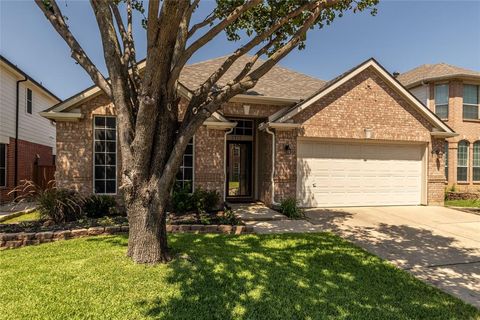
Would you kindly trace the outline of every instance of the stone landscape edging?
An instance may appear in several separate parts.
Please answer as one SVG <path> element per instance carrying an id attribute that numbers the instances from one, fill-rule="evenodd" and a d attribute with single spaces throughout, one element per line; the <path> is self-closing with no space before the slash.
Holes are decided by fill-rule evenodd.
<path id="1" fill-rule="evenodd" d="M 30 209 L 19 211 L 4 215 L 0 217 L 0 222 L 3 222 L 11 219 L 14 218 L 33 212 L 38 209 L 34 208 L 30 208 Z"/>
<path id="2" fill-rule="evenodd" d="M 117 226 L 95 227 L 68 230 L 47 231 L 32 233 L 25 232 L 13 233 L 0 233 L 0 250 L 6 249 L 10 249 L 62 240 L 73 239 L 83 237 L 103 235 L 124 234 L 128 233 L 129 227 L 125 226 L 115 225 Z M 167 232 L 172 233 L 203 233 L 232 234 L 239 235 L 253 232 L 253 227 L 249 226 L 239 225 L 234 226 L 230 225 L 167 225 Z"/>

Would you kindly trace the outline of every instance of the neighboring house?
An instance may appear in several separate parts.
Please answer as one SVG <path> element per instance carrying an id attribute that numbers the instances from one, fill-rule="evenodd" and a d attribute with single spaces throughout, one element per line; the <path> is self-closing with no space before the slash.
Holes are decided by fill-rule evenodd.
<path id="1" fill-rule="evenodd" d="M 59 103 L 60 99 L 5 58 L 0 55 L 0 204 L 12 200 L 13 194 L 8 193 L 23 180 L 32 180 L 34 162 L 40 165 L 53 165 L 56 146 L 56 134 L 55 123 L 42 117 L 38 113 L 46 108 Z"/>
<path id="2" fill-rule="evenodd" d="M 313 207 L 376 205 L 397 205 L 444 204 L 444 154 L 445 138 L 455 137 L 456 133 L 418 100 L 381 66 L 375 60 L 371 59 L 327 83 L 281 67 L 277 65 L 259 81 L 255 88 L 223 105 L 197 132 L 185 154 L 183 163 L 177 178 L 180 183 L 206 189 L 216 189 L 229 201 L 246 201 L 259 200 L 269 205 L 275 204 L 288 197 L 296 197 L 302 206 Z M 120 176 L 116 129 L 115 108 L 98 87 L 92 87 L 42 113 L 44 117 L 57 121 L 57 168 L 56 179 L 59 186 L 78 190 L 83 193 L 117 194 Z M 187 66 L 180 77 L 179 93 L 181 97 L 180 120 L 191 90 L 197 86 L 221 64 L 223 57 Z M 237 73 L 247 61 L 245 56 L 222 79 L 220 85 Z"/>
<path id="3" fill-rule="evenodd" d="M 445 176 L 449 187 L 454 185 L 457 189 L 469 191 L 480 191 L 480 73 L 443 63 L 440 64 L 422 65 L 400 75 L 396 78 L 431 110 L 460 135 L 447 139 L 445 143 L 447 147 L 445 153 Z"/>

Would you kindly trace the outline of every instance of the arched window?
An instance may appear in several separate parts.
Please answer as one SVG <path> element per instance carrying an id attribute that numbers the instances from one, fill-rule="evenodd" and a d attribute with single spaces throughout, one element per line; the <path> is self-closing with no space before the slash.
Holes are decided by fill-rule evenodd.
<path id="1" fill-rule="evenodd" d="M 461 182 L 465 182 L 468 181 L 468 162 L 469 154 L 468 156 L 469 143 L 466 141 L 461 141 L 458 143 L 457 158 L 457 181 Z"/>
<path id="2" fill-rule="evenodd" d="M 480 141 L 476 141 L 473 145 L 473 181 L 478 182 L 480 181 Z"/>

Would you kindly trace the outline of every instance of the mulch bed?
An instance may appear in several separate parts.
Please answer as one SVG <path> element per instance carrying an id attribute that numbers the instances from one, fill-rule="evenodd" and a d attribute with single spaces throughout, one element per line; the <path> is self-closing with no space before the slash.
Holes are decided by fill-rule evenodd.
<path id="1" fill-rule="evenodd" d="M 95 219 L 93 218 L 88 218 L 66 223 L 54 224 L 47 222 L 44 220 L 30 221 L 26 221 L 18 223 L 6 224 L 0 224 L 0 233 L 14 233 L 23 232 L 32 233 L 50 231 L 81 229 L 93 227 L 118 226 L 128 226 L 128 221 L 126 217 L 120 216 L 115 216 L 111 217 L 104 217 Z"/>

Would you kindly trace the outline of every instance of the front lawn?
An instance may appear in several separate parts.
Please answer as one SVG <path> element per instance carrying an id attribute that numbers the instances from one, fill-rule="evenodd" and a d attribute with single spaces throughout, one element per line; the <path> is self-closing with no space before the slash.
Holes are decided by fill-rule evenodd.
<path id="1" fill-rule="evenodd" d="M 478 199 L 470 199 L 466 200 L 445 200 L 445 206 L 462 207 L 476 207 L 480 208 L 480 200 Z"/>
<path id="2" fill-rule="evenodd" d="M 23 222 L 30 221 L 35 221 L 40 219 L 40 214 L 38 211 L 34 211 L 29 213 L 23 214 L 19 216 L 11 218 L 2 222 L 0 222 L 0 224 L 10 224 Z"/>
<path id="3" fill-rule="evenodd" d="M 5 319 L 141 319 L 145 318 L 178 319 L 479 319 L 480 313 L 476 309 L 417 280 L 407 273 L 402 271 L 331 234 L 249 235 L 240 236 L 177 234 L 169 237 L 173 251 L 182 256 L 169 264 L 153 266 L 135 265 L 125 255 L 127 238 L 120 236 L 86 238 L 53 243 L 0 252 L 0 316 Z"/>

